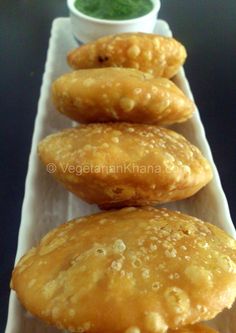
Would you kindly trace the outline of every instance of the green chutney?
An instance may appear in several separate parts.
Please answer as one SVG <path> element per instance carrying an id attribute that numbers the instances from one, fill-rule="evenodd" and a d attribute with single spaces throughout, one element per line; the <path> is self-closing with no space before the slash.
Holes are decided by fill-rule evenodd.
<path id="1" fill-rule="evenodd" d="M 77 9 L 84 14 L 95 18 L 111 20 L 124 20 L 136 18 L 143 16 L 149 13 L 153 8 L 153 4 L 151 0 L 76 0 L 74 4 Z"/>

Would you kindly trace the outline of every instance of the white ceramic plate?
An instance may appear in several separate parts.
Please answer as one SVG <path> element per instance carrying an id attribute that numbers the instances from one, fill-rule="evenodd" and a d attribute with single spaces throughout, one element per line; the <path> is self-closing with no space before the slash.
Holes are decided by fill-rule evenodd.
<path id="1" fill-rule="evenodd" d="M 98 211 L 97 206 L 88 204 L 70 194 L 47 173 L 37 157 L 37 145 L 40 140 L 49 134 L 71 126 L 72 122 L 54 110 L 50 96 L 50 88 L 52 81 L 65 72 L 69 71 L 65 57 L 66 53 L 76 45 L 70 30 L 70 23 L 68 18 L 58 18 L 53 23 L 46 64 L 38 107 L 38 111 L 36 119 L 25 190 L 25 194 L 22 211 L 22 215 L 16 261 L 30 248 L 38 242 L 41 237 L 54 227 L 74 217 L 85 215 Z M 174 126 L 175 130 L 181 133 L 194 144 L 199 147 L 212 166 L 214 174 L 214 180 L 196 195 L 189 199 L 165 205 L 172 209 L 177 209 L 208 221 L 223 229 L 234 237 L 236 236 L 235 230 L 231 220 L 228 205 L 220 181 L 218 173 L 213 161 L 211 153 L 197 109 L 193 118 L 185 123 Z M 6 333 L 47 333 L 60 332 L 57 330 L 46 326 L 25 312 L 19 303 L 14 292 L 11 292 L 10 298 L 8 320 Z M 226 310 L 209 324 L 219 329 L 221 333 L 236 333 L 236 305 L 230 310 Z M 181 69 L 175 80 L 179 87 L 191 98 L 193 97 L 183 69 Z M 170 37 L 171 32 L 166 22 L 158 20 L 154 31 Z"/>

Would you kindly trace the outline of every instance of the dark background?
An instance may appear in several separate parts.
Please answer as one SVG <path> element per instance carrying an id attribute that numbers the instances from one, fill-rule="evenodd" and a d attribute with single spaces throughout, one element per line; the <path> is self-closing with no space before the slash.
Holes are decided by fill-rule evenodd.
<path id="1" fill-rule="evenodd" d="M 1 223 L 0 230 L 0 332 L 4 332 L 7 310 L 9 291 L 8 285 L 16 251 L 17 239 L 28 159 L 41 82 L 51 25 L 53 18 L 61 16 L 67 16 L 66 0 L 0 0 L 0 110 L 1 116 L 0 129 L 0 141 L 1 145 L 0 158 L 0 204 Z M 236 168 L 236 134 L 235 130 L 236 120 L 236 95 L 236 0 L 162 0 L 162 8 L 159 16 L 168 21 L 174 34 L 187 48 L 189 56 L 185 67 L 202 119 L 230 206 L 232 217 L 236 221 L 236 206 L 233 201 L 236 194 L 236 183 L 234 175 Z"/>

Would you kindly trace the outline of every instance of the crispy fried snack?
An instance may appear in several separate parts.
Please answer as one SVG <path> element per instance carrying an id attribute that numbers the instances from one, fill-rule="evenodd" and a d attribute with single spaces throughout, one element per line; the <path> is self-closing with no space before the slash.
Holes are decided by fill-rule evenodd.
<path id="1" fill-rule="evenodd" d="M 122 67 L 139 69 L 141 71 L 150 73 L 157 77 L 158 76 L 169 78 L 173 77 L 178 71 L 185 61 L 187 55 L 184 46 L 173 38 L 160 36 L 159 35 L 143 33 L 124 33 L 122 34 L 112 35 L 104 37 L 75 49 L 69 53 L 67 59 L 70 66 L 75 69 L 81 69 L 105 67 Z"/>
<path id="2" fill-rule="evenodd" d="M 211 180 L 212 176 L 210 165 L 197 148 L 191 144 L 182 136 L 171 130 L 148 125 L 123 123 L 111 123 L 103 124 L 95 124 L 83 125 L 77 128 L 65 130 L 47 137 L 39 144 L 38 151 L 41 159 L 45 165 L 51 163 L 55 164 L 55 171 L 53 175 L 58 180 L 70 191 L 90 203 L 95 203 L 104 208 L 143 205 L 167 202 L 186 198 L 197 192 Z"/>
<path id="3" fill-rule="evenodd" d="M 186 97 L 180 89 L 170 80 L 163 78 L 155 78 L 150 74 L 145 74 L 140 71 L 132 69 L 116 68 L 104 68 L 102 69 L 93 69 L 77 71 L 63 75 L 53 83 L 52 89 L 54 102 L 57 110 L 74 120 L 84 123 L 94 122 L 123 121 L 141 123 L 169 125 L 178 122 L 182 122 L 191 117 L 194 110 L 194 103 Z"/>
<path id="4" fill-rule="evenodd" d="M 29 251 L 18 263 L 12 275 L 12 287 L 27 310 L 48 323 L 73 332 L 104 333 L 114 332 L 119 333 L 138 333 L 142 332 L 163 333 L 169 329 L 178 329 L 185 325 L 213 318 L 226 307 L 231 307 L 236 295 L 236 242 L 219 228 L 190 216 L 177 212 L 147 207 L 141 209 L 129 208 L 92 215 L 63 224 L 52 231 L 43 238 L 39 245 Z M 214 333 L 210 329 L 194 326 L 179 331 L 183 333 L 191 332 Z"/>

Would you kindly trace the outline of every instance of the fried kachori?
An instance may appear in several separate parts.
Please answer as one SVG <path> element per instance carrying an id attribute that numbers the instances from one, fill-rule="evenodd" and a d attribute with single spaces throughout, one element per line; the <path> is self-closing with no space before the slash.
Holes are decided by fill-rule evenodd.
<path id="1" fill-rule="evenodd" d="M 193 102 L 188 98 L 184 94 L 172 81 L 164 78 L 155 78 L 150 74 L 146 74 L 138 70 L 123 68 L 102 68 L 98 69 L 79 70 L 63 75 L 54 82 L 52 87 L 52 91 L 54 103 L 58 111 L 76 121 L 83 123 L 97 122 L 124 121 L 135 123 L 140 123 L 168 125 L 185 121 L 191 117 L 195 108 Z"/>
<path id="2" fill-rule="evenodd" d="M 169 329 L 178 329 L 184 326 L 213 318 L 226 307 L 231 307 L 236 295 L 236 242 L 219 228 L 187 215 L 165 209 L 145 208 L 130 208 L 100 213 L 77 219 L 62 225 L 48 233 L 37 246 L 30 250 L 17 264 L 12 276 L 12 287 L 16 292 L 21 302 L 30 313 L 57 327 L 75 332 L 112 333 L 137 333 L 141 332 L 162 333 Z M 206 332 L 199 329 L 189 330 L 187 332 Z"/>
<path id="3" fill-rule="evenodd" d="M 158 76 L 169 78 L 173 77 L 178 71 L 185 61 L 187 55 L 185 47 L 175 39 L 170 37 L 166 37 L 154 34 L 142 33 L 121 33 L 123 34 L 111 35 L 100 38 L 97 40 L 81 46 L 69 52 L 67 59 L 70 66 L 75 69 L 82 69 L 106 67 L 118 67 L 133 68 L 150 73 L 157 77 Z"/>
<path id="4" fill-rule="evenodd" d="M 198 191 L 212 179 L 212 172 L 209 163 L 202 155 L 198 148 L 194 146 L 181 135 L 171 130 L 142 124 L 116 123 L 96 124 L 82 125 L 76 128 L 68 129 L 58 133 L 50 135 L 40 142 L 38 147 L 39 157 L 46 166 L 53 164 L 54 168 L 52 175 L 70 191 L 89 203 L 95 203 L 104 208 L 147 205 L 173 201 L 189 197 Z"/>

